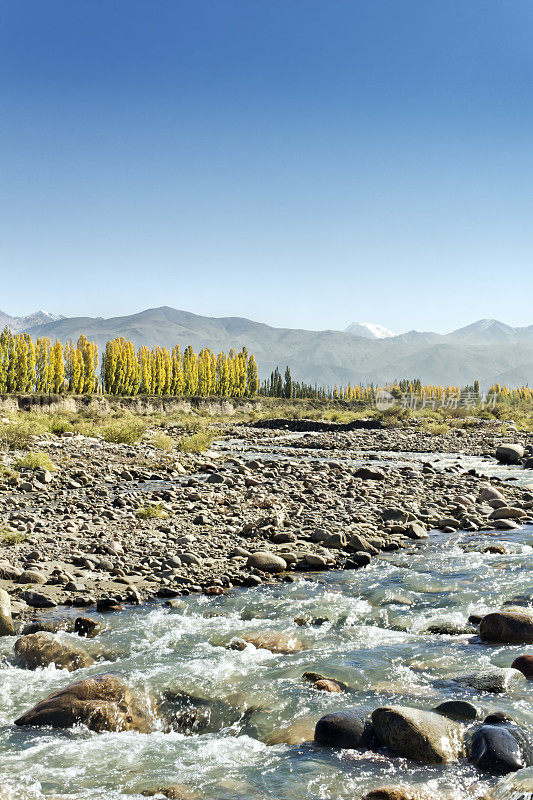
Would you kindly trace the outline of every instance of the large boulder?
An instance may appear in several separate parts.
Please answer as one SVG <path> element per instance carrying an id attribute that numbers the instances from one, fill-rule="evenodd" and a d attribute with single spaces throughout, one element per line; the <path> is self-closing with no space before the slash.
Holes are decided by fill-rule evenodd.
<path id="1" fill-rule="evenodd" d="M 523 446 L 519 444 L 504 444 L 497 447 L 495 456 L 498 461 L 503 464 L 512 464 L 519 463 L 525 454 L 525 450 Z"/>
<path id="2" fill-rule="evenodd" d="M 515 725 L 509 724 L 482 724 L 473 735 L 468 750 L 469 761 L 485 772 L 497 775 L 504 775 L 533 765 L 533 744 L 527 731 Z"/>
<path id="3" fill-rule="evenodd" d="M 107 674 L 94 678 L 88 679 L 72 684 L 61 690 L 51 694 L 14 722 L 19 726 L 50 726 L 56 728 L 68 728 L 78 724 L 83 724 L 93 731 L 123 731 L 134 730 L 145 733 L 154 729 L 154 715 L 149 701 L 135 693 L 122 679 L 115 675 Z"/>
<path id="4" fill-rule="evenodd" d="M 257 551 L 249 556 L 247 563 L 248 567 L 257 569 L 264 572 L 273 573 L 277 573 L 285 571 L 287 568 L 287 564 L 284 559 L 272 553 L 261 551 Z"/>
<path id="5" fill-rule="evenodd" d="M 446 763 L 455 761 L 462 753 L 462 732 L 458 724 L 434 712 L 399 706 L 377 708 L 372 715 L 374 732 L 378 740 L 391 751 L 407 758 L 426 763 Z"/>
<path id="6" fill-rule="evenodd" d="M 83 649 L 74 645 L 64 643 L 58 640 L 52 633 L 38 632 L 19 637 L 15 643 L 14 649 L 17 660 L 23 667 L 34 670 L 39 667 L 46 667 L 53 663 L 59 669 L 65 668 L 70 671 L 90 666 L 94 663 L 94 659 Z"/>
<path id="7" fill-rule="evenodd" d="M 492 612 L 482 618 L 480 624 L 480 635 L 483 640 L 506 643 L 533 643 L 533 612 L 527 609 L 517 611 Z"/>
<path id="8" fill-rule="evenodd" d="M 9 636 L 14 635 L 14 626 L 12 618 L 10 596 L 4 589 L 0 589 L 0 636 Z"/>
<path id="9" fill-rule="evenodd" d="M 363 742 L 365 730 L 365 717 L 358 709 L 348 709 L 327 714 L 318 720 L 315 728 L 314 739 L 317 744 L 330 747 L 352 749 L 360 747 Z"/>

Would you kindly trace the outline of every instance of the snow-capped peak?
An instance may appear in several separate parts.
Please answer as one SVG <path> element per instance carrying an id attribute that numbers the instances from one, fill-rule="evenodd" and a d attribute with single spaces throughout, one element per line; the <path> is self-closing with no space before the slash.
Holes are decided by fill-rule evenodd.
<path id="1" fill-rule="evenodd" d="M 354 335 L 369 339 L 382 339 L 396 336 L 395 333 L 378 324 L 367 322 L 354 322 L 343 331 Z"/>

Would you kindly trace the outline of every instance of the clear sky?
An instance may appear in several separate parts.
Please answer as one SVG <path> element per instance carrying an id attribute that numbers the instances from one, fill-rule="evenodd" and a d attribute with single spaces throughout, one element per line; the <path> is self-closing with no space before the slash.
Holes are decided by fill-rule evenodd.
<path id="1" fill-rule="evenodd" d="M 19 315 L 41 308 L 67 315 L 113 316 L 163 304 L 209 316 L 244 316 L 276 326 L 341 329 L 354 320 L 373 321 L 399 332 L 412 328 L 447 331 L 486 316 L 514 325 L 533 324 L 533 3 L 529 0 L 2 0 L 0 7 L 0 235 L 1 309 Z"/>

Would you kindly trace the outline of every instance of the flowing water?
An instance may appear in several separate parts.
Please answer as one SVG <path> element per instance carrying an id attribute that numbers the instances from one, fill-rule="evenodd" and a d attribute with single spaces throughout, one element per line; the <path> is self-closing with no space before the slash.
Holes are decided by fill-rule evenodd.
<path id="1" fill-rule="evenodd" d="M 311 733 L 314 722 L 326 712 L 355 705 L 368 711 L 391 702 L 430 709 L 446 699 L 469 699 L 486 711 L 505 710 L 518 722 L 531 726 L 530 684 L 519 683 L 504 694 L 486 694 L 456 682 L 453 678 L 494 666 L 505 667 L 526 650 L 523 646 L 484 645 L 474 634 L 428 634 L 428 626 L 450 624 L 465 627 L 470 613 L 480 613 L 509 604 L 532 604 L 533 586 L 530 569 L 533 540 L 532 525 L 496 536 L 508 549 L 506 556 L 481 552 L 494 540 L 495 532 L 436 534 L 411 549 L 382 555 L 364 570 L 300 575 L 295 583 L 235 591 L 220 597 L 190 596 L 175 609 L 158 602 L 100 618 L 106 629 L 91 646 L 101 646 L 108 658 L 74 675 L 52 668 L 32 672 L 17 668 L 11 661 L 13 638 L 0 638 L 0 796 L 6 800 L 27 800 L 45 797 L 137 800 L 142 790 L 179 782 L 207 798 L 222 800 L 269 798 L 280 800 L 358 800 L 374 786 L 420 783 L 456 800 L 479 796 L 479 789 L 495 783 L 464 762 L 443 766 L 425 766 L 386 754 L 322 749 L 308 743 L 294 745 L 265 743 L 294 722 Z M 16 728 L 12 721 L 43 697 L 77 679 L 112 671 L 118 671 L 133 685 L 162 699 L 166 691 L 184 693 L 210 701 L 211 717 L 207 730 L 188 734 L 160 730 L 150 733 L 93 733 L 82 727 L 64 731 Z M 263 631 L 292 632 L 306 649 L 284 656 L 249 646 L 242 652 L 225 647 L 234 636 Z M 345 682 L 350 690 L 343 695 L 316 691 L 300 676 L 308 669 Z M 327 620 L 301 628 L 293 620 L 299 617 Z"/>

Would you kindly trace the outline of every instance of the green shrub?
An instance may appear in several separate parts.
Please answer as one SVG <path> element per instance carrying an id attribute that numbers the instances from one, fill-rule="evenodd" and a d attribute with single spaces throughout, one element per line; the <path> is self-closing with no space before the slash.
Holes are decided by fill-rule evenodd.
<path id="1" fill-rule="evenodd" d="M 61 435 L 67 432 L 73 432 L 73 427 L 70 421 L 64 417 L 56 416 L 51 419 L 48 427 L 51 433 L 55 435 Z"/>
<path id="2" fill-rule="evenodd" d="M 105 441 L 112 443 L 117 443 L 132 444 L 141 440 L 146 431 L 147 425 L 144 421 L 140 420 L 133 418 L 124 418 L 115 420 L 101 427 L 100 434 Z"/>
<path id="3" fill-rule="evenodd" d="M 47 454 L 41 451 L 30 451 L 15 461 L 15 468 L 19 470 L 26 469 L 34 470 L 37 469 L 44 469 L 50 471 L 56 471 L 57 467 L 50 459 Z"/>
<path id="4" fill-rule="evenodd" d="M 6 448 L 12 450 L 24 450 L 29 448 L 34 436 L 44 433 L 46 428 L 39 416 L 30 414 L 17 417 L 13 420 L 0 425 L 0 443 Z"/>
<path id="5" fill-rule="evenodd" d="M 148 444 L 156 449 L 168 452 L 172 451 L 174 449 L 175 443 L 173 439 L 169 436 L 163 433 L 155 433 L 149 437 Z"/>
<path id="6" fill-rule="evenodd" d="M 0 544 L 8 545 L 8 546 L 17 544 L 23 542 L 26 538 L 26 533 L 13 530 L 6 524 L 0 524 Z"/>
<path id="7" fill-rule="evenodd" d="M 162 503 L 158 503 L 156 504 L 147 504 L 141 505 L 136 509 L 134 513 L 137 519 L 144 520 L 144 519 L 163 518 L 169 517 Z"/>
<path id="8" fill-rule="evenodd" d="M 197 454 L 203 452 L 209 448 L 216 437 L 215 434 L 204 431 L 199 431 L 189 436 L 184 436 L 179 439 L 176 446 L 180 452 Z"/>

